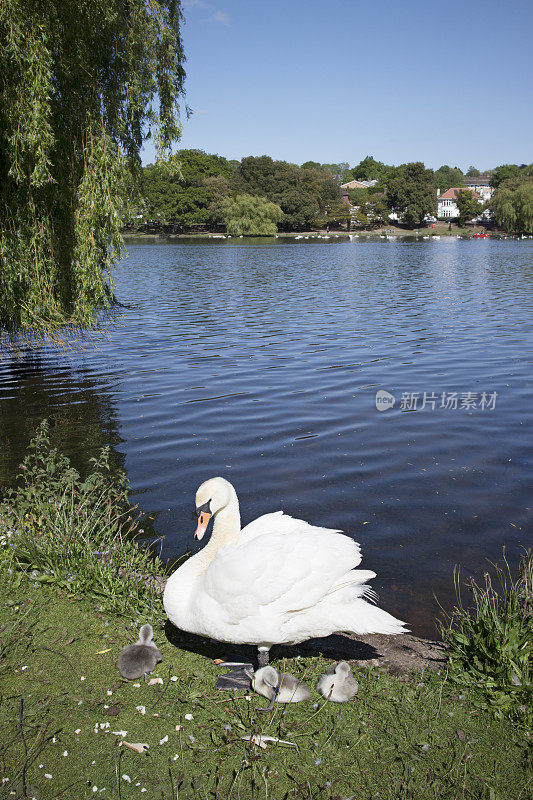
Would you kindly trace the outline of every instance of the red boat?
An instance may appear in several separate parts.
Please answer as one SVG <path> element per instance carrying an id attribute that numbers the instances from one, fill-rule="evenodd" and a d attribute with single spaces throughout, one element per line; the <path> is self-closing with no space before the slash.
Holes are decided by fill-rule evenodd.
<path id="1" fill-rule="evenodd" d="M 475 233 L 474 235 L 473 233 L 473 238 L 489 238 L 491 234 L 487 233 Z"/>

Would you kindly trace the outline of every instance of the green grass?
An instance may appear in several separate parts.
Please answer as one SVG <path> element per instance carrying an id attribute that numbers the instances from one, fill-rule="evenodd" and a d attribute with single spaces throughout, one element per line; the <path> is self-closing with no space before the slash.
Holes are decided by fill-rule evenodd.
<path id="1" fill-rule="evenodd" d="M 359 800 L 413 798 L 481 798 L 505 800 L 528 798 L 527 737 L 513 725 L 473 706 L 469 694 L 460 694 L 441 676 L 428 674 L 403 681 L 374 669 L 355 669 L 361 687 L 355 700 L 341 706 L 325 702 L 314 690 L 309 703 L 278 707 L 271 717 L 257 711 L 267 703 L 260 696 L 214 690 L 217 667 L 211 659 L 175 647 L 165 639 L 162 618 L 154 619 L 155 639 L 165 658 L 154 673 L 163 679 L 162 686 L 123 681 L 115 667 L 119 649 L 136 638 L 138 622 L 100 610 L 101 606 L 52 587 L 36 585 L 25 579 L 16 587 L 4 571 L 0 615 L 1 666 L 0 731 L 0 762 L 7 781 L 1 784 L 0 797 L 69 798 L 229 798 L 343 798 L 354 795 Z M 303 658 L 285 662 L 284 667 L 313 686 L 328 663 L 321 658 Z M 264 750 L 240 737 L 259 732 L 295 743 L 297 747 L 271 744 Z M 136 754 L 120 742 L 148 743 L 148 754 Z"/>

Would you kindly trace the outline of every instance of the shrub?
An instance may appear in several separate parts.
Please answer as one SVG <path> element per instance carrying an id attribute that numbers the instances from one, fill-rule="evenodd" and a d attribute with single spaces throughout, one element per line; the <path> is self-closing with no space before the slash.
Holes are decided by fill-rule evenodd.
<path id="1" fill-rule="evenodd" d="M 55 584 L 73 593 L 91 596 L 99 600 L 104 607 L 122 614 L 154 612 L 158 602 L 156 582 L 150 577 L 162 573 L 161 561 L 146 548 L 138 546 L 134 538 L 141 532 L 138 515 L 128 503 L 128 490 L 125 472 L 111 474 L 109 462 L 109 448 L 104 448 L 98 457 L 92 459 L 92 471 L 84 479 L 70 464 L 69 459 L 50 445 L 48 422 L 44 421 L 29 445 L 15 488 L 8 489 L 0 502 L 0 561 L 17 585 L 26 574 L 35 582 Z"/>
<path id="2" fill-rule="evenodd" d="M 512 581 L 507 560 L 503 569 L 496 566 L 495 585 L 489 574 L 485 574 L 483 584 L 479 585 L 472 578 L 469 583 L 472 594 L 472 607 L 464 608 L 456 574 L 457 605 L 441 624 L 441 631 L 448 650 L 449 677 L 454 682 L 473 690 L 477 705 L 493 711 L 498 718 L 511 717 L 530 726 L 532 714 L 531 694 L 533 639 L 533 554 L 529 551 L 522 557 L 518 579 Z"/>

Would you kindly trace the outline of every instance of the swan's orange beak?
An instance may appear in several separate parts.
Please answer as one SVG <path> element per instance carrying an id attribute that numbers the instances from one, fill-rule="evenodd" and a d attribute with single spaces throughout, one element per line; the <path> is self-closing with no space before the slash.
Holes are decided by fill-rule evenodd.
<path id="1" fill-rule="evenodd" d="M 211 516 L 212 515 L 206 512 L 203 512 L 199 514 L 198 524 L 194 534 L 194 538 L 198 540 L 202 539 L 206 531 Z"/>

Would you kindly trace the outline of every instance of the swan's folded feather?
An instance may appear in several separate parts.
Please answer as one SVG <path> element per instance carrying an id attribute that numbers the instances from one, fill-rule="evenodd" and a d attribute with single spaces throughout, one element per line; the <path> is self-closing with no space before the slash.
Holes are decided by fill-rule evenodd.
<path id="1" fill-rule="evenodd" d="M 245 528 L 238 543 L 220 548 L 202 578 L 202 590 L 218 602 L 229 618 L 238 621 L 267 609 L 286 614 L 296 613 L 319 603 L 328 593 L 344 583 L 348 586 L 361 583 L 373 574 L 363 570 L 359 580 L 358 571 L 350 572 L 361 562 L 360 546 L 340 532 L 314 526 L 279 513 L 266 515 Z"/>

